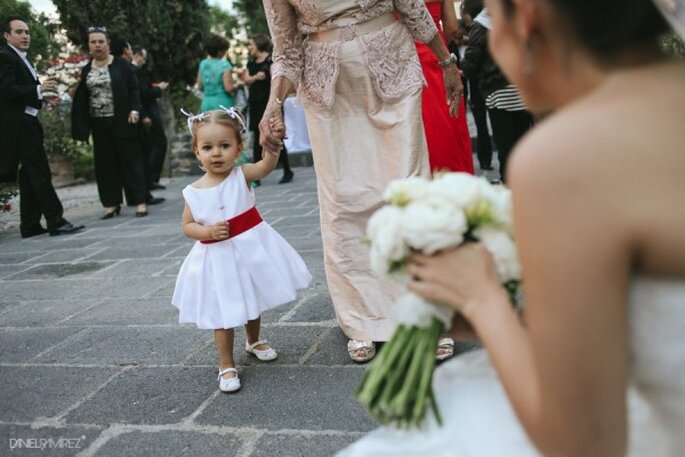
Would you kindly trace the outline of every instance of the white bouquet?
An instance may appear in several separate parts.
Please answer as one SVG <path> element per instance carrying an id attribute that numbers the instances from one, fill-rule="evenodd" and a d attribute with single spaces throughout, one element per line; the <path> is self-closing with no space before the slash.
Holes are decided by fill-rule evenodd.
<path id="1" fill-rule="evenodd" d="M 383 197 L 387 204 L 374 213 L 368 223 L 367 234 L 370 244 L 370 264 L 376 273 L 389 276 L 400 282 L 407 282 L 406 258 L 413 250 L 429 255 L 471 241 L 480 241 L 493 256 L 500 279 L 509 292 L 513 303 L 521 278 L 516 248 L 512 235 L 511 192 L 505 187 L 492 185 L 485 180 L 465 173 L 445 173 L 436 176 L 432 181 L 416 177 L 391 182 Z M 407 293 L 398 299 L 391 310 L 400 325 L 367 369 L 356 396 L 379 422 L 405 428 L 422 426 L 429 405 L 433 410 L 437 420 L 441 424 L 440 415 L 433 397 L 431 381 L 435 365 L 435 352 L 440 334 L 451 327 L 453 310 L 428 302 L 415 294 Z"/>

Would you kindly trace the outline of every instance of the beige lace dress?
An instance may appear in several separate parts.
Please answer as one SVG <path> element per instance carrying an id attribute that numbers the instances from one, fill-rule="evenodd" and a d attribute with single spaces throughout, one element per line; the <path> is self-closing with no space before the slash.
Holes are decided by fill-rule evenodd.
<path id="1" fill-rule="evenodd" d="M 339 324 L 349 338 L 359 340 L 386 341 L 396 326 L 386 315 L 386 309 L 401 291 L 394 285 L 375 276 L 370 270 L 367 246 L 362 242 L 368 218 L 381 205 L 383 192 L 391 180 L 430 173 L 421 113 L 421 89 L 425 81 L 412 39 L 429 42 L 437 31 L 422 0 L 263 0 L 274 43 L 272 77 L 284 76 L 298 87 L 298 93 L 305 110 L 317 177 L 326 277 Z"/>

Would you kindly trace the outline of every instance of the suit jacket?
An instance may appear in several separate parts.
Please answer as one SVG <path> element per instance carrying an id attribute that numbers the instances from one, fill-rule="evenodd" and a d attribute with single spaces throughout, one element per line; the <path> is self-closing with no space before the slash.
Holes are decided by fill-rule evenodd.
<path id="1" fill-rule="evenodd" d="M 0 51 L 0 182 L 15 182 L 17 176 L 18 154 L 18 144 L 17 139 L 26 105 L 37 109 L 41 109 L 42 103 L 38 96 L 36 87 L 40 84 L 14 49 L 7 45 Z"/>
<path id="2" fill-rule="evenodd" d="M 138 124 L 128 124 L 129 113 L 134 110 L 141 112 L 140 94 L 137 80 L 131 68 L 131 64 L 122 58 L 115 57 L 108 68 L 110 74 L 114 108 L 113 133 L 115 137 L 126 138 L 138 138 Z M 91 123 L 89 99 L 90 95 L 85 81 L 91 69 L 91 61 L 82 69 L 82 75 L 74 96 L 71 115 L 72 123 L 72 137 L 77 140 L 88 141 L 91 130 Z"/>
<path id="3" fill-rule="evenodd" d="M 142 108 L 141 119 L 144 117 L 149 117 L 154 121 L 159 118 L 159 108 L 156 100 L 161 97 L 162 93 L 161 89 L 152 85 L 153 80 L 149 72 L 142 68 L 134 65 L 136 76 L 139 84 Z"/>

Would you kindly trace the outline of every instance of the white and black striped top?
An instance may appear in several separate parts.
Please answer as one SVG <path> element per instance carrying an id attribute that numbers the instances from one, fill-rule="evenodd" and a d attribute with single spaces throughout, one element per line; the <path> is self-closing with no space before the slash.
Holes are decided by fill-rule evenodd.
<path id="1" fill-rule="evenodd" d="M 507 111 L 516 111 L 527 110 L 520 96 L 518 89 L 513 85 L 509 85 L 504 88 L 496 91 L 486 97 L 485 103 L 488 109 L 501 109 Z"/>

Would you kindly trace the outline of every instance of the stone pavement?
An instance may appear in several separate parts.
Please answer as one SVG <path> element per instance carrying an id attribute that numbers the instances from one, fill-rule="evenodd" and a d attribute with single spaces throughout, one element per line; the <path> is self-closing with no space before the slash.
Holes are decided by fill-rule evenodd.
<path id="1" fill-rule="evenodd" d="M 147 218 L 133 218 L 133 208 L 124 208 L 120 217 L 101 222 L 94 184 L 57 190 L 67 207 L 66 218 L 88 226 L 80 234 L 57 237 L 41 236 L 22 241 L 12 223 L 0 235 L 0 456 L 258 456 L 328 456 L 375 426 L 352 396 L 364 369 L 348 360 L 345 339 L 337 325 L 324 278 L 314 171 L 310 168 L 297 168 L 294 182 L 278 186 L 280 171 L 273 172 L 256 191 L 261 214 L 302 254 L 314 277 L 311 287 L 301 292 L 297 300 L 263 315 L 263 336 L 273 343 L 280 356 L 274 363 L 257 362 L 241 349 L 244 331 L 237 332 L 235 352 L 244 388 L 236 394 L 220 394 L 216 381 L 217 363 L 211 332 L 177 324 L 177 310 L 170 304 L 176 273 L 192 243 L 181 233 L 182 188 L 194 178 L 178 178 L 168 182 L 168 190 L 155 193 L 168 201 L 152 208 Z"/>
<path id="2" fill-rule="evenodd" d="M 69 221 L 86 224 L 86 229 L 77 235 L 54 237 L 44 235 L 26 240 L 19 239 L 16 213 L 0 217 L 0 456 L 230 456 L 249 457 L 330 456 L 375 426 L 352 396 L 365 368 L 350 361 L 346 353 L 346 340 L 336 322 L 324 276 L 314 171 L 312 167 L 296 168 L 294 182 L 279 186 L 280 170 L 273 172 L 256 191 L 261 214 L 301 253 L 314 277 L 311 287 L 301 292 L 295 302 L 263 314 L 263 335 L 280 351 L 278 360 L 268 363 L 258 362 L 243 352 L 244 331 L 237 331 L 235 355 L 244 388 L 236 394 L 220 394 L 216 383 L 217 361 L 211 332 L 177 324 L 177 311 L 170 303 L 178 268 L 193 243 L 182 234 L 180 220 L 183 202 L 180 190 L 195 178 L 175 178 L 167 182 L 168 190 L 155 193 L 168 201 L 151 209 L 148 218 L 134 218 L 132 208 L 124 208 L 121 216 L 103 222 L 94 184 L 58 189 Z"/>

